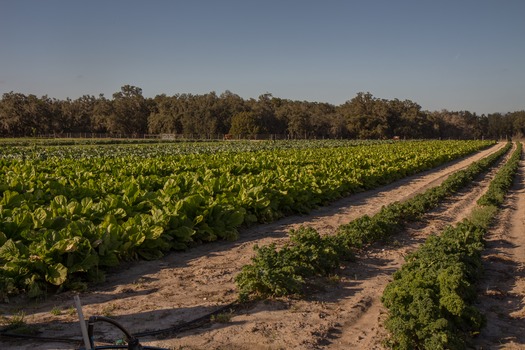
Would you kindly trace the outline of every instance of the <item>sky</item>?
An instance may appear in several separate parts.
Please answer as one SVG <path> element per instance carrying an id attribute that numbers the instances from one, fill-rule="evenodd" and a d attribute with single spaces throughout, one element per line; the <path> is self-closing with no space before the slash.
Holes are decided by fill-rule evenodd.
<path id="1" fill-rule="evenodd" d="M 0 93 L 17 92 L 60 99 L 103 94 L 109 98 L 125 84 L 141 87 L 144 97 L 159 95 L 222 93 L 228 90 L 248 100 L 267 93 L 283 99 L 340 104 L 352 99 L 359 92 L 370 92 L 375 98 L 409 100 L 420 104 L 424 110 L 466 110 L 480 114 L 525 110 L 525 1 L 521 0 L 345 0 L 268 0 L 264 1 L 238 0 L 0 0 Z"/>

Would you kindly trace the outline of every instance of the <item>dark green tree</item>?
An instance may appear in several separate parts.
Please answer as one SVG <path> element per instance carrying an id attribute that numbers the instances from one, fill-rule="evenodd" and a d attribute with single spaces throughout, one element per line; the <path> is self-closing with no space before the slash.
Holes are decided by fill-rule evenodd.
<path id="1" fill-rule="evenodd" d="M 39 98 L 34 95 L 26 95 L 19 93 L 10 92 L 3 95 L 0 107 L 0 127 L 3 135 L 16 136 L 30 136 L 48 133 L 53 129 L 53 119 L 54 118 L 52 105 L 54 102 L 46 96 Z"/>
<path id="2" fill-rule="evenodd" d="M 148 118 L 148 132 L 154 134 L 180 134 L 184 130 L 181 121 L 183 113 L 182 107 L 178 100 L 178 95 L 169 97 L 164 94 L 158 95 L 153 99 L 153 105 L 150 116 Z"/>
<path id="3" fill-rule="evenodd" d="M 96 102 L 96 98 L 93 96 L 85 95 L 75 100 L 67 99 L 63 101 L 59 101 L 58 105 L 60 109 L 59 113 L 61 117 L 59 120 L 62 126 L 56 126 L 55 130 L 61 130 L 61 132 L 83 133 L 88 132 L 92 132 L 92 120 L 94 113 L 94 109 Z"/>
<path id="4" fill-rule="evenodd" d="M 0 128 L 2 135 L 17 136 L 24 136 L 30 129 L 32 125 L 34 127 L 32 115 L 26 108 L 28 97 L 20 93 L 16 93 L 12 92 L 3 94 L 2 101 L 0 105 Z"/>
<path id="5" fill-rule="evenodd" d="M 351 136 L 361 139 L 376 139 L 387 138 L 389 133 L 388 114 L 388 107 L 385 101 L 374 98 L 370 92 L 365 93 L 360 92 L 353 99 L 344 103 L 338 110 L 346 119 L 347 123 L 347 128 Z"/>
<path id="6" fill-rule="evenodd" d="M 112 108 L 110 110 L 110 114 L 107 119 L 107 130 L 112 133 L 117 133 L 129 135 L 136 134 L 142 134 L 147 132 L 148 117 L 150 113 L 147 102 L 142 95 L 142 89 L 129 85 L 123 85 L 121 91 L 113 94 Z"/>
<path id="7" fill-rule="evenodd" d="M 251 111 L 245 111 L 235 114 L 231 119 L 231 127 L 228 133 L 236 136 L 243 137 L 249 136 L 252 137 L 255 135 L 259 134 L 261 129 L 260 125 L 260 121 L 255 113 Z"/>

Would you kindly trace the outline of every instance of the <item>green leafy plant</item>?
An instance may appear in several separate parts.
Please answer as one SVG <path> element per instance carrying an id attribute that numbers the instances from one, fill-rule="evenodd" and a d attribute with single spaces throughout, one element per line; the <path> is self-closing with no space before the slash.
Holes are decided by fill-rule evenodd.
<path id="1" fill-rule="evenodd" d="M 388 285 L 383 294 L 382 301 L 389 311 L 389 317 L 384 325 L 391 333 L 389 344 L 393 349 L 445 349 L 450 348 L 461 349 L 466 347 L 466 335 L 462 330 L 469 329 L 479 330 L 484 324 L 484 318 L 471 304 L 475 298 L 475 281 L 480 276 L 484 229 L 465 221 L 457 226 L 448 228 L 439 236 L 433 236 L 416 252 L 406 258 L 407 262 L 394 276 L 394 281 Z"/>

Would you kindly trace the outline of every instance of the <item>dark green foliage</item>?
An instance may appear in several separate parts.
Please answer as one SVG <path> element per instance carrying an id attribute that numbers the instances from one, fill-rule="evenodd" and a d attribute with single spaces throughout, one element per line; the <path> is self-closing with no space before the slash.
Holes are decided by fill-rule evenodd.
<path id="1" fill-rule="evenodd" d="M 395 349 L 464 349 L 467 332 L 481 329 L 484 324 L 484 317 L 471 305 L 475 298 L 475 282 L 480 275 L 481 267 L 481 252 L 483 248 L 483 239 L 484 229 L 465 221 L 454 227 L 449 227 L 439 236 L 431 236 L 419 250 L 406 258 L 407 262 L 402 269 L 394 274 L 394 281 L 388 285 L 384 292 L 382 301 L 389 310 L 389 317 L 385 324 L 386 328 L 391 332 L 390 346 Z"/>
<path id="2" fill-rule="evenodd" d="M 516 172 L 518 168 L 522 153 L 522 144 L 518 142 L 517 145 L 517 150 L 513 154 L 509 160 L 497 175 L 491 183 L 487 191 L 478 201 L 478 205 L 483 206 L 493 205 L 494 206 L 498 206 L 502 204 L 506 193 L 512 184 Z"/>
<path id="3" fill-rule="evenodd" d="M 231 134 L 235 137 L 253 137 L 253 133 L 277 135 L 291 138 L 329 138 L 390 139 L 395 136 L 404 139 L 480 139 L 483 135 L 487 138 L 502 139 L 512 135 L 524 135 L 525 111 L 518 111 L 504 115 L 498 113 L 486 116 L 478 116 L 467 111 L 422 111 L 418 104 L 409 100 L 389 100 L 375 97 L 368 93 L 360 92 L 350 100 L 338 106 L 328 103 L 289 100 L 275 97 L 267 93 L 256 99 L 244 99 L 228 90 L 218 96 L 215 92 L 200 94 L 183 93 L 170 96 L 161 94 L 151 98 L 142 97 L 142 88 L 126 85 L 108 99 L 102 95 L 98 97 L 86 95 L 74 100 L 60 100 L 46 96 L 39 97 L 15 92 L 4 93 L 0 99 L 0 135 L 10 137 L 52 135 L 66 136 L 72 133 L 78 137 L 92 137 L 93 133 L 117 136 L 140 137 L 145 133 L 154 134 L 176 134 L 185 138 L 199 139 L 220 138 L 225 134 Z"/>
<path id="4" fill-rule="evenodd" d="M 235 278 L 240 290 L 242 300 L 252 293 L 260 297 L 275 296 L 281 296 L 293 294 L 300 294 L 307 278 L 317 276 L 325 276 L 336 269 L 339 265 L 339 253 L 334 247 L 331 240 L 322 237 L 312 228 L 302 227 L 290 233 L 290 242 L 278 251 L 274 245 L 260 247 L 255 246 L 256 255 L 252 260 L 252 264 L 244 266 L 240 274 Z"/>
<path id="5" fill-rule="evenodd" d="M 340 261 L 337 252 L 334 248 L 331 241 L 325 237 L 321 237 L 317 231 L 311 228 L 302 227 L 297 230 L 290 231 L 290 244 L 287 252 L 289 260 L 297 262 L 298 270 L 301 274 L 307 277 L 318 275 L 327 275 L 339 266 Z"/>
<path id="6" fill-rule="evenodd" d="M 291 294 L 300 293 L 304 279 L 296 273 L 297 267 L 292 265 L 286 260 L 285 255 L 286 250 L 277 251 L 274 244 L 261 247 L 255 246 L 256 255 L 252 260 L 252 264 L 244 266 L 240 274 L 236 276 L 236 282 L 239 288 L 240 298 L 244 299 L 250 294 L 255 293 L 260 297 L 289 295 Z"/>

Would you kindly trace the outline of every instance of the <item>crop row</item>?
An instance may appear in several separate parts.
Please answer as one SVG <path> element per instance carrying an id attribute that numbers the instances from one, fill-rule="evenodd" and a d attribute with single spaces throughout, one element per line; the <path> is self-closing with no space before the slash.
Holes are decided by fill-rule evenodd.
<path id="1" fill-rule="evenodd" d="M 169 250 L 183 249 L 198 243 L 220 239 L 235 239 L 239 226 L 272 220 L 290 213 L 304 212 L 344 195 L 383 184 L 462 156 L 492 144 L 480 141 L 429 141 L 328 148 L 278 149 L 243 152 L 196 153 L 170 156 L 162 155 L 145 157 L 133 155 L 84 158 L 50 157 L 0 160 L 0 294 L 26 292 L 31 296 L 38 296 L 50 287 L 84 288 L 86 280 L 101 280 L 105 267 L 116 266 L 122 259 L 156 259 Z"/>
<path id="2" fill-rule="evenodd" d="M 50 140 L 35 140 L 33 144 L 30 140 L 16 140 L 0 139 L 0 159 L 45 159 L 54 157 L 74 159 L 85 158 L 118 158 L 123 157 L 156 158 L 160 156 L 168 156 L 194 154 L 233 153 L 267 151 L 274 150 L 295 149 L 330 148 L 360 146 L 378 144 L 393 144 L 393 140 L 312 140 L 306 141 L 300 140 L 262 141 L 255 142 L 251 141 L 219 142 L 147 142 L 147 140 L 84 140 L 64 140 L 60 141 Z"/>
<path id="3" fill-rule="evenodd" d="M 440 185 L 430 189 L 402 203 L 396 202 L 384 207 L 375 215 L 371 217 L 366 215 L 340 226 L 335 235 L 321 236 L 314 229 L 303 227 L 290 233 L 290 242 L 279 249 L 273 244 L 261 247 L 255 246 L 256 255 L 252 259 L 252 263 L 244 266 L 236 279 L 241 299 L 253 297 L 283 296 L 293 294 L 300 294 L 309 278 L 317 276 L 326 276 L 336 270 L 339 266 L 341 261 L 352 258 L 352 252 L 378 240 L 385 239 L 400 231 L 407 222 L 416 220 L 427 211 L 438 206 L 441 201 L 471 182 L 477 175 L 486 170 L 511 149 L 512 144 L 508 143 L 503 149 L 451 175 Z"/>
<path id="4" fill-rule="evenodd" d="M 389 346 L 395 349 L 464 349 L 467 345 L 468 335 L 478 332 L 485 323 L 484 316 L 474 307 L 476 296 L 476 283 L 482 272 L 481 252 L 484 246 L 483 238 L 497 211 L 497 206 L 501 205 L 517 171 L 522 152 L 522 146 L 519 142 L 517 148 L 505 166 L 501 168 L 492 181 L 487 192 L 478 201 L 478 205 L 469 218 L 454 227 L 447 227 L 440 236 L 431 236 L 419 250 L 406 257 L 406 264 L 394 274 L 394 280 L 385 289 L 382 300 L 389 311 L 389 317 L 385 324 L 391 335 Z"/>

